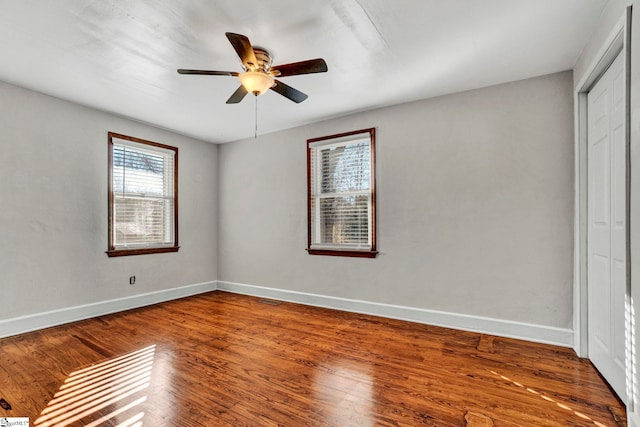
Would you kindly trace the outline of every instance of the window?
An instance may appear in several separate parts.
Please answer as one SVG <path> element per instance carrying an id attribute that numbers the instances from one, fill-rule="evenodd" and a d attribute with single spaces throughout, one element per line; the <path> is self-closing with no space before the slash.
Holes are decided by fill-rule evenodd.
<path id="1" fill-rule="evenodd" d="M 108 136 L 109 150 L 109 241 L 108 256 L 135 255 L 178 251 L 178 229 L 177 224 L 178 212 L 177 170 L 178 148 L 132 137 L 109 132 Z"/>
<path id="2" fill-rule="evenodd" d="M 375 183 L 375 129 L 371 128 L 357 131 L 307 140 L 308 206 L 308 253 L 316 255 L 330 255 L 374 258 L 376 254 Z"/>

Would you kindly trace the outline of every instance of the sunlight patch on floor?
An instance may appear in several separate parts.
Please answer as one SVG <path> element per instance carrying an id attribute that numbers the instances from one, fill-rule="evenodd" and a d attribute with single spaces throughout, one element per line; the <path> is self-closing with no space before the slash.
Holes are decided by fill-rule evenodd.
<path id="1" fill-rule="evenodd" d="M 148 398 L 142 393 L 150 384 L 155 352 L 155 344 L 148 347 L 111 359 L 71 373 L 35 422 L 34 427 L 61 427 L 84 420 L 84 427 L 96 427 L 121 415 L 125 419 L 117 425 L 121 427 L 140 427 L 145 413 L 138 408 Z M 97 419 L 93 419 L 105 409 L 111 407 L 110 412 Z"/>
<path id="2" fill-rule="evenodd" d="M 555 405 L 565 410 L 573 412 L 576 416 L 582 419 L 592 423 L 598 427 L 607 427 L 606 425 L 594 420 L 587 415 L 573 409 L 567 405 L 563 403 L 556 401 L 555 399 L 529 387 L 524 386 L 524 385 L 494 371 L 489 371 L 489 372 L 505 381 L 506 381 L 532 394 L 537 395 L 542 399 Z"/>
<path id="3" fill-rule="evenodd" d="M 627 327 L 625 343 L 626 351 L 626 382 L 627 406 L 630 411 L 637 411 L 638 399 L 638 376 L 636 348 L 636 338 L 635 309 L 633 298 L 627 295 L 627 300 L 625 306 L 625 323 Z"/>

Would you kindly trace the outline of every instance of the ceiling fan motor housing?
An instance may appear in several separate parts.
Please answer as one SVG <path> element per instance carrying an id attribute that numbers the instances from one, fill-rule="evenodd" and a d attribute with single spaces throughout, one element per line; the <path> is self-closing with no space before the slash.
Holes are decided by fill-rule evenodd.
<path id="1" fill-rule="evenodd" d="M 250 64 L 246 64 L 249 66 L 247 71 L 254 71 L 267 73 L 271 70 L 272 58 L 270 52 L 264 48 L 257 46 L 253 46 L 253 48 L 257 62 L 257 64 Z"/>

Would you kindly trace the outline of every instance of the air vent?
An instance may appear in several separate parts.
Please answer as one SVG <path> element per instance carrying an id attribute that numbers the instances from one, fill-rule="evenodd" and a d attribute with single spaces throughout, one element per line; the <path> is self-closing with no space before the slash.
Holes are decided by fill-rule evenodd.
<path id="1" fill-rule="evenodd" d="M 280 305 L 281 303 L 281 301 L 272 300 L 266 299 L 261 299 L 257 302 L 264 304 L 275 306 Z"/>

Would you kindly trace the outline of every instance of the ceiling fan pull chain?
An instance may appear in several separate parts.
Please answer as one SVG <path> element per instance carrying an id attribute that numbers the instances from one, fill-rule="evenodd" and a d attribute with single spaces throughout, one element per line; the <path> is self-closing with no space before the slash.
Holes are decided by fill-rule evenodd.
<path id="1" fill-rule="evenodd" d="M 258 125 L 258 97 L 256 94 L 255 99 L 255 128 L 254 139 L 257 139 Z"/>

